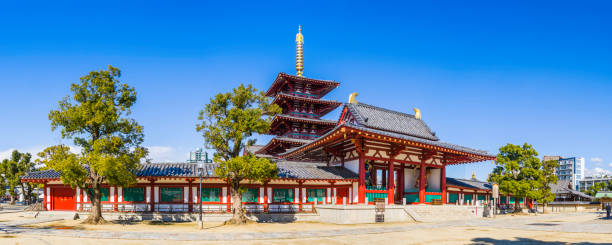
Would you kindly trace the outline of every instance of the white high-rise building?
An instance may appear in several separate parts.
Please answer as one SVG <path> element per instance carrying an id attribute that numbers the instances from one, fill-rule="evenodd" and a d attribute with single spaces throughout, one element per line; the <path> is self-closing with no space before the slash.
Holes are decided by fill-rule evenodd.
<path id="1" fill-rule="evenodd" d="M 585 162 L 585 158 L 570 157 L 572 158 L 563 158 L 559 159 L 559 166 L 556 170 L 556 174 L 560 180 L 569 180 L 572 184 L 572 189 L 578 190 L 579 188 L 578 184 L 580 180 L 584 179 Z"/>

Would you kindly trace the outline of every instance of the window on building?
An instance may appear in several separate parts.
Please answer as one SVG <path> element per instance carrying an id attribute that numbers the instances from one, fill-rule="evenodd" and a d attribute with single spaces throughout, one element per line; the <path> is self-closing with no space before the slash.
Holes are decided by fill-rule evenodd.
<path id="1" fill-rule="evenodd" d="M 323 202 L 325 198 L 326 194 L 325 195 L 326 190 L 324 189 L 307 189 L 307 198 L 308 202 L 315 202 L 313 201 L 317 200 L 317 202 Z"/>
<path id="2" fill-rule="evenodd" d="M 144 202 L 145 198 L 145 188 L 141 187 L 133 187 L 131 188 L 124 188 L 124 192 L 123 197 L 124 195 L 124 201 L 129 202 Z"/>
<path id="3" fill-rule="evenodd" d="M 282 202 L 293 202 L 293 189 L 274 189 L 273 192 L 273 202 L 279 203 Z"/>
<path id="4" fill-rule="evenodd" d="M 109 201 L 109 188 L 100 188 L 101 197 L 101 201 L 105 202 Z M 94 192 L 94 191 L 91 187 L 89 190 L 89 192 L 92 196 Z"/>
<path id="5" fill-rule="evenodd" d="M 162 202 L 175 203 L 179 203 L 183 201 L 183 189 L 179 187 L 163 187 L 161 188 L 160 189 L 160 201 Z"/>
<path id="6" fill-rule="evenodd" d="M 258 201 L 259 193 L 259 189 L 257 188 L 248 188 L 242 195 L 242 202 L 250 202 L 254 203 Z"/>
<path id="7" fill-rule="evenodd" d="M 219 202 L 220 200 L 220 188 L 202 188 L 201 191 L 201 201 L 204 202 Z"/>

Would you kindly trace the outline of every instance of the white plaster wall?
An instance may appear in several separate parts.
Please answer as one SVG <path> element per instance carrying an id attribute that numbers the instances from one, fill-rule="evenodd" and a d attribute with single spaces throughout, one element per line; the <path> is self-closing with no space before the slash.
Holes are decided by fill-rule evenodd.
<path id="1" fill-rule="evenodd" d="M 51 191 L 50 187 L 47 187 L 47 210 L 51 210 L 51 202 L 52 198 L 51 195 Z"/>
<path id="2" fill-rule="evenodd" d="M 267 194 L 268 203 L 272 203 L 272 198 L 273 200 L 272 195 L 272 188 L 270 187 L 268 187 L 268 196 Z"/>
<path id="3" fill-rule="evenodd" d="M 118 200 L 116 201 L 120 202 L 123 202 L 123 189 L 122 187 L 118 187 L 118 191 L 117 189 L 118 195 Z"/>
<path id="4" fill-rule="evenodd" d="M 222 198 L 221 196 L 222 203 L 228 203 L 227 196 L 227 187 L 222 187 L 222 193 L 221 191 Z"/>
<path id="5" fill-rule="evenodd" d="M 114 202 L 115 202 L 114 197 L 115 197 L 114 193 L 115 195 L 115 187 L 111 187 L 108 189 L 110 189 L 109 193 L 110 197 L 109 199 L 111 203 Z"/>
<path id="6" fill-rule="evenodd" d="M 151 197 L 150 193 L 151 195 L 151 188 L 152 187 L 148 186 L 146 188 L 146 202 L 149 203 L 151 202 L 150 195 Z"/>
<path id="7" fill-rule="evenodd" d="M 433 189 L 440 190 L 441 188 L 440 181 L 441 173 L 441 169 L 430 169 L 430 174 L 427 179 L 428 185 L 428 189 Z"/>
<path id="8" fill-rule="evenodd" d="M 356 203 L 359 201 L 358 196 L 358 182 L 354 182 L 353 185 L 352 190 L 353 202 Z"/>
<path id="9" fill-rule="evenodd" d="M 154 186 L 154 202 L 157 203 L 159 202 L 159 188 L 158 186 Z"/>
<path id="10" fill-rule="evenodd" d="M 354 159 L 356 160 L 347 161 L 344 166 L 349 170 L 354 173 L 359 174 L 359 161 L 358 159 Z"/>
<path id="11" fill-rule="evenodd" d="M 184 196 L 184 203 L 188 203 L 189 201 L 189 187 L 185 186 L 183 192 L 184 190 L 183 198 Z"/>
<path id="12" fill-rule="evenodd" d="M 76 202 L 79 202 L 80 201 L 81 191 L 79 187 L 76 187 Z M 78 211 L 80 208 L 81 204 L 77 203 L 76 207 Z"/>
<path id="13" fill-rule="evenodd" d="M 259 203 L 264 203 L 264 191 L 265 193 L 264 187 L 260 187 L 259 190 L 260 188 L 259 193 Z"/>
<path id="14" fill-rule="evenodd" d="M 192 187 L 192 193 L 193 197 L 192 199 L 194 203 L 197 203 L 198 201 L 198 196 L 197 187 Z"/>

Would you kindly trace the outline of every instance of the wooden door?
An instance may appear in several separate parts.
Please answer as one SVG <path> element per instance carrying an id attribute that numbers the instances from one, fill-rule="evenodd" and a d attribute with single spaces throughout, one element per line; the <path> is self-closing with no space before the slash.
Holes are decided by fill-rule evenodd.
<path id="1" fill-rule="evenodd" d="M 345 188 L 336 188 L 336 195 L 337 201 L 336 199 L 336 204 L 343 204 L 343 198 L 345 198 L 349 203 L 349 188 L 343 187 Z"/>
<path id="2" fill-rule="evenodd" d="M 61 187 L 59 188 L 52 188 L 52 209 L 55 210 L 76 210 L 75 191 L 74 189 L 70 188 L 65 188 Z"/>

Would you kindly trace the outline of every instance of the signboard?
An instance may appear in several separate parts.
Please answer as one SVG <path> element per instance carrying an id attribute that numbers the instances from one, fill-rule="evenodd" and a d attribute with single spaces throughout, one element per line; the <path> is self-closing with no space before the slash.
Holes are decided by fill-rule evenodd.
<path id="1" fill-rule="evenodd" d="M 492 194 L 493 198 L 498 199 L 499 197 L 499 188 L 498 184 L 493 184 L 492 189 Z"/>

